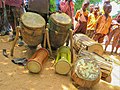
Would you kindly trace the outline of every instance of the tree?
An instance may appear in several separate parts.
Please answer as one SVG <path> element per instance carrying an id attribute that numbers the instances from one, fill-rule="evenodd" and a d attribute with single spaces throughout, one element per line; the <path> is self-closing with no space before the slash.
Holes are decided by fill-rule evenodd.
<path id="1" fill-rule="evenodd" d="M 83 4 L 84 0 L 75 0 L 75 11 L 76 11 L 82 7 L 82 2 Z M 103 0 L 89 0 L 91 4 L 97 4 Z"/>
<path id="2" fill-rule="evenodd" d="M 109 1 L 114 1 L 119 4 L 120 4 L 120 0 L 111 0 Z"/>

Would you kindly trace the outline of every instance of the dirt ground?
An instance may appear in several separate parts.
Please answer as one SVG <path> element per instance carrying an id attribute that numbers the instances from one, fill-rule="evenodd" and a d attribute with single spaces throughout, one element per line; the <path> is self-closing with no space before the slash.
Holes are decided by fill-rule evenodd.
<path id="1" fill-rule="evenodd" d="M 72 83 L 72 81 L 70 77 L 70 74 L 66 76 L 64 76 L 56 74 L 53 66 L 54 60 L 50 59 L 43 65 L 43 69 L 39 74 L 35 74 L 29 73 L 27 69 L 25 67 L 21 66 L 19 66 L 11 62 L 11 61 L 13 58 L 26 57 L 27 59 L 28 55 L 26 54 L 27 52 L 27 48 L 25 46 L 19 47 L 16 45 L 14 52 L 15 50 L 15 52 L 13 57 L 10 56 L 10 50 L 12 42 L 8 42 L 7 38 L 9 37 L 7 36 L 0 36 L 0 90 L 78 90 Z M 115 73 L 118 72 L 120 72 L 120 64 L 119 60 L 120 58 L 119 56 L 115 57 L 117 55 L 114 55 L 110 57 L 114 58 L 113 57 L 116 59 L 115 65 L 118 70 L 119 71 L 116 71 L 116 68 L 112 74 L 113 79 L 111 83 L 114 85 L 119 85 L 120 87 L 120 73 Z M 2 55 L 2 49 L 7 49 L 7 54 L 8 52 L 9 56 L 7 59 L 6 57 Z M 107 55 L 110 56 L 109 54 Z M 118 69 L 117 67 L 118 65 Z M 104 90 L 106 90 L 105 88 Z M 117 80 L 119 81 L 116 81 Z"/>

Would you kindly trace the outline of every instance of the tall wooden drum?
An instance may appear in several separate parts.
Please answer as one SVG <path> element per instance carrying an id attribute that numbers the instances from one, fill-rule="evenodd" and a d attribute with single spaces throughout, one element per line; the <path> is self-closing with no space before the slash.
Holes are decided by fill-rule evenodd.
<path id="1" fill-rule="evenodd" d="M 23 39 L 27 45 L 28 44 L 30 46 L 36 46 L 42 42 L 43 38 L 43 33 L 45 29 L 45 22 L 44 18 L 40 15 L 32 12 L 27 12 L 23 14 L 21 18 L 21 28 L 22 28 L 21 32 Z"/>
<path id="2" fill-rule="evenodd" d="M 73 46 L 77 52 L 78 51 L 81 49 L 85 49 L 90 52 L 94 52 L 100 55 L 102 55 L 104 50 L 103 51 L 103 46 L 99 43 L 95 42 L 94 40 L 90 38 L 86 35 L 82 34 L 75 34 L 73 37 L 74 45 Z"/>
<path id="3" fill-rule="evenodd" d="M 60 47 L 61 46 L 63 46 L 67 39 L 69 34 L 69 30 L 71 26 L 71 19 L 67 14 L 63 13 L 55 13 L 51 15 L 50 18 L 50 30 L 49 35 L 50 33 L 50 39 L 51 47 L 56 49 Z"/>
<path id="4" fill-rule="evenodd" d="M 75 63 L 71 71 L 71 77 L 74 81 L 74 82 L 80 86 L 80 87 L 87 88 L 91 88 L 92 87 L 99 82 L 101 77 L 100 68 L 96 62 L 94 62 L 96 61 L 92 59 L 87 57 L 83 57 L 85 58 L 78 58 L 77 62 Z"/>

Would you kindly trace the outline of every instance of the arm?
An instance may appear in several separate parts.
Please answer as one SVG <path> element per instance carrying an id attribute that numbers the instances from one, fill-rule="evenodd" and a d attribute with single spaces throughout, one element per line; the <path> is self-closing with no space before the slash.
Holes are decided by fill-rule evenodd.
<path id="1" fill-rule="evenodd" d="M 75 18 L 76 21 L 78 21 L 78 18 L 80 17 L 80 13 L 79 9 L 76 13 Z"/>

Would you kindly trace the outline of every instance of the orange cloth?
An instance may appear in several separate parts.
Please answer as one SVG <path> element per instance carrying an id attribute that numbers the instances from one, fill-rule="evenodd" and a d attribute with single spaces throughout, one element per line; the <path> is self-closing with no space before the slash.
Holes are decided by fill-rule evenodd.
<path id="1" fill-rule="evenodd" d="M 82 10 L 77 10 L 75 17 L 75 18 L 78 22 L 79 20 L 83 22 L 87 22 L 89 12 L 86 10 L 85 12 L 81 9 Z"/>
<path id="2" fill-rule="evenodd" d="M 112 20 L 111 16 L 108 16 L 107 20 L 106 17 L 103 15 L 102 15 L 98 18 L 97 22 L 96 31 L 96 33 L 107 34 L 111 25 Z"/>
<path id="3" fill-rule="evenodd" d="M 74 30 L 74 33 L 81 33 L 85 34 L 86 32 L 87 26 L 88 12 L 86 9 L 85 13 L 82 9 L 80 10 L 79 10 L 76 12 L 75 19 L 76 20 L 78 21 Z"/>
<path id="4" fill-rule="evenodd" d="M 96 24 L 96 22 L 100 15 L 99 14 L 95 15 L 94 13 L 90 13 L 88 16 L 87 29 L 88 30 L 95 30 Z"/>

